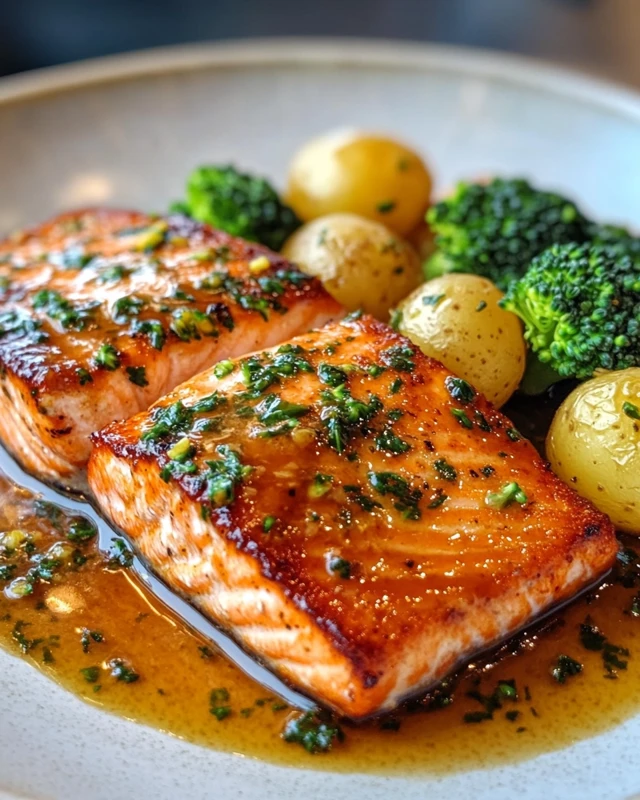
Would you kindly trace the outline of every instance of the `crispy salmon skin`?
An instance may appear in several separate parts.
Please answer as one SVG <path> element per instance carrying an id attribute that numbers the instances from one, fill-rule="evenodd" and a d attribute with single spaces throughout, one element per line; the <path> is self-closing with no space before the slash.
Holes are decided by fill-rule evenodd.
<path id="1" fill-rule="evenodd" d="M 610 521 L 558 479 L 511 423 L 468 385 L 386 326 L 365 317 L 329 325 L 284 345 L 214 369 L 190 380 L 147 412 L 98 432 L 89 468 L 89 483 L 104 512 L 128 535 L 153 569 L 173 588 L 193 602 L 282 677 L 340 713 L 358 719 L 391 708 L 407 696 L 433 685 L 466 659 L 513 633 L 551 606 L 563 602 L 610 569 L 618 548 Z"/>
<path id="2" fill-rule="evenodd" d="M 133 212 L 94 209 L 62 215 L 39 227 L 13 236 L 0 245 L 0 439 L 29 469 L 48 479 L 68 478 L 85 466 L 91 449 L 89 435 L 111 421 L 137 413 L 188 378 L 217 361 L 280 342 L 338 316 L 341 310 L 316 279 L 308 278 L 274 253 L 180 217 L 159 218 Z"/>

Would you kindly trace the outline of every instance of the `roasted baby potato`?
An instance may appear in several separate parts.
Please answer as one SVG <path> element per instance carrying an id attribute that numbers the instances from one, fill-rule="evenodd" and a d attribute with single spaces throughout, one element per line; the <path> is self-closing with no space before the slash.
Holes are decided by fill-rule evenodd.
<path id="1" fill-rule="evenodd" d="M 288 203 L 302 220 L 308 221 L 327 214 L 338 212 L 349 212 L 383 223 L 400 235 L 405 236 L 417 226 L 424 217 L 429 203 L 432 183 L 431 177 L 421 158 L 413 151 L 395 140 L 370 134 L 343 131 L 331 133 L 312 140 L 296 153 L 290 167 L 286 197 Z"/>
<path id="2" fill-rule="evenodd" d="M 556 414 L 547 437 L 547 456 L 555 473 L 608 516 L 620 530 L 640 535 L 640 368 L 635 367 L 625 370 L 605 373 L 578 386 L 566 399 Z"/>
<path id="3" fill-rule="evenodd" d="M 485 278 L 467 274 L 448 274 L 432 280 L 422 285 L 399 306 L 397 320 L 398 329 L 412 340 L 426 354 L 440 361 L 455 373 L 469 381 L 497 407 L 502 406 L 517 388 L 524 372 L 526 349 L 520 320 L 513 314 L 502 309 L 498 304 L 503 295 L 492 282 Z"/>
<path id="4" fill-rule="evenodd" d="M 414 249 L 383 225 L 352 214 L 331 214 L 306 224 L 291 236 L 282 250 L 285 257 L 299 265 L 302 270 L 321 279 L 328 292 L 349 310 L 362 309 L 384 321 L 388 319 L 390 309 L 418 285 L 421 279 L 420 261 Z"/>

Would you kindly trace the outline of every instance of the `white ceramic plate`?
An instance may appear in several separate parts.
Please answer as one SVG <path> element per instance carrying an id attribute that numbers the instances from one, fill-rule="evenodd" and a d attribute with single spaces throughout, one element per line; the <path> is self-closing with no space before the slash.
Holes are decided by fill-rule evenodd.
<path id="1" fill-rule="evenodd" d="M 203 161 L 233 161 L 282 181 L 292 151 L 310 136 L 337 126 L 354 126 L 390 132 L 414 144 L 433 166 L 441 189 L 458 177 L 494 173 L 530 175 L 539 183 L 575 194 L 589 211 L 608 219 L 637 224 L 640 219 L 640 98 L 623 90 L 520 59 L 443 48 L 348 41 L 334 42 L 288 40 L 211 46 L 138 54 L 21 76 L 0 82 L 0 232 L 75 205 L 101 203 L 161 210 L 180 193 L 187 170 Z M 263 798 L 401 798 L 407 800 L 459 797 L 496 800 L 540 798 L 625 799 L 640 791 L 640 719 L 631 720 L 611 732 L 518 765 L 442 778 L 387 778 L 294 771 L 197 747 L 94 709 L 58 688 L 21 661 L 0 652 L 0 796 L 100 799 Z"/>

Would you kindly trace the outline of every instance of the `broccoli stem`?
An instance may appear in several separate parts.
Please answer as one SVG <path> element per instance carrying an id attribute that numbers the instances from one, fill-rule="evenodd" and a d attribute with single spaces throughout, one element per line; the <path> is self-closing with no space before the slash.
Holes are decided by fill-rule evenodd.
<path id="1" fill-rule="evenodd" d="M 547 363 L 541 362 L 533 352 L 529 351 L 524 375 L 519 387 L 519 391 L 523 394 L 528 395 L 538 395 L 543 393 L 552 385 L 562 380 L 562 377 Z"/>

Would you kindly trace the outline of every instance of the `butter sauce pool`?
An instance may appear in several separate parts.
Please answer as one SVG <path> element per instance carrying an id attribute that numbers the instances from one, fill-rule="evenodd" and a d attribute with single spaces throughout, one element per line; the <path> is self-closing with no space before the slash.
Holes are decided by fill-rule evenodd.
<path id="1" fill-rule="evenodd" d="M 284 742 L 280 734 L 286 721 L 300 713 L 274 692 L 257 683 L 152 592 L 145 577 L 129 566 L 128 551 L 116 543 L 106 555 L 78 521 L 82 506 L 73 502 L 75 511 L 59 510 L 0 473 L 0 532 L 21 531 L 34 538 L 31 545 L 0 557 L 5 578 L 14 578 L 33 568 L 33 559 L 60 541 L 66 547 L 62 567 L 46 563 L 32 581 L 32 593 L 12 598 L 12 579 L 0 582 L 0 642 L 10 652 L 27 659 L 55 681 L 93 705 L 204 745 L 286 765 L 348 772 L 403 773 L 442 773 L 494 766 L 529 758 L 599 733 L 640 711 L 640 580 L 637 561 L 630 551 L 604 584 L 505 645 L 491 657 L 471 665 L 430 697 L 412 702 L 392 716 L 358 726 L 341 723 L 346 738 L 327 754 L 311 755 L 298 745 Z M 534 437 L 548 410 L 540 404 L 533 419 L 529 402 L 509 409 L 525 434 Z M 264 680 L 265 672 L 255 666 L 253 674 Z M 622 546 L 633 549 L 636 540 L 625 540 Z M 252 670 L 251 660 L 244 658 L 243 669 Z"/>

